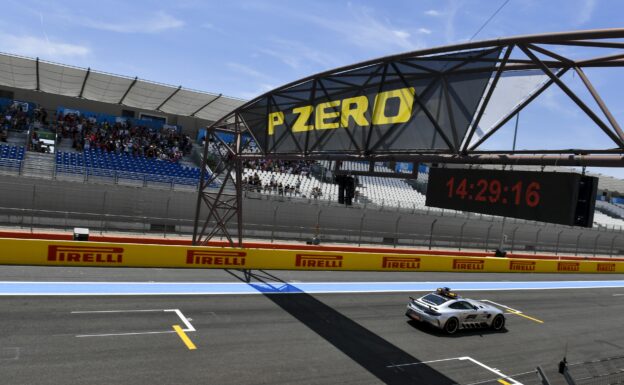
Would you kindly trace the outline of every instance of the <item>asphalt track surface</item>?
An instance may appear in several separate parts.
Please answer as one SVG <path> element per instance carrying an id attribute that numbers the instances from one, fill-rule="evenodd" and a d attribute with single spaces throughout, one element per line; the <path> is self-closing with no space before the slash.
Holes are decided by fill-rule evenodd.
<path id="1" fill-rule="evenodd" d="M 303 292 L 282 293 L 260 290 L 254 295 L 166 295 L 0 296 L 0 384 L 369 384 L 538 384 L 535 367 L 541 364 L 553 384 L 564 384 L 563 379 L 556 371 L 558 363 L 565 353 L 570 363 L 624 354 L 624 287 L 544 290 L 491 290 L 466 292 L 468 298 L 492 300 L 508 311 L 506 332 L 497 333 L 486 330 L 466 330 L 449 337 L 431 328 L 411 322 L 403 315 L 409 293 L 350 293 L 310 294 Z M 0 266 L 0 282 L 243 282 L 241 272 L 213 270 L 68 268 Z M 441 273 L 285 272 L 287 271 L 256 272 L 250 283 L 295 286 L 303 282 L 429 282 L 501 281 L 624 280 L 624 275 L 469 274 Z M 172 328 L 179 324 L 187 341 Z"/>

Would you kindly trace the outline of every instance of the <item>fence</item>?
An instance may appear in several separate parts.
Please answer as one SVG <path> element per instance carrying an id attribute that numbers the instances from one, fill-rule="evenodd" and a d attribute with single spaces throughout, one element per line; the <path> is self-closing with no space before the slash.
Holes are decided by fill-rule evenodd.
<path id="1" fill-rule="evenodd" d="M 334 202 L 291 196 L 269 195 L 246 192 L 243 202 L 244 237 L 265 239 L 270 241 L 285 240 L 305 241 L 318 234 L 322 240 L 355 244 L 383 244 L 396 247 L 415 246 L 422 248 L 443 248 L 493 250 L 500 247 L 509 251 L 528 253 L 546 252 L 556 254 L 620 256 L 624 254 L 624 233 L 619 231 L 561 226 L 445 210 L 439 211 L 414 208 L 391 208 L 357 203 L 351 207 Z M 67 228 L 83 226 L 102 231 L 117 230 L 123 231 L 160 232 L 164 234 L 191 234 L 198 193 L 193 188 L 176 190 L 140 187 L 153 182 L 142 179 L 114 184 L 83 183 L 85 175 L 78 175 L 78 183 L 52 180 L 6 176 L 0 179 L 0 223 L 26 228 L 45 227 Z M 199 217 L 208 215 L 205 209 Z"/>
<path id="2" fill-rule="evenodd" d="M 21 175 L 23 167 L 23 160 L 16 159 L 12 159 L 0 158 L 0 171 L 10 174 Z"/>
<path id="3" fill-rule="evenodd" d="M 618 356 L 598 360 L 569 364 L 564 369 L 564 377 L 567 383 L 571 385 L 601 385 L 624 384 L 624 356 Z"/>
<path id="4" fill-rule="evenodd" d="M 500 233 L 494 234 L 493 225 L 468 228 L 475 221 L 467 220 L 455 223 L 443 221 L 439 218 L 426 218 L 430 225 L 410 228 L 410 217 L 397 216 L 394 225 L 383 231 L 379 230 L 374 212 L 362 211 L 357 226 L 346 226 L 339 221 L 335 221 L 335 206 L 318 206 L 315 215 L 309 215 L 294 223 L 290 217 L 294 214 L 281 206 L 273 206 L 271 218 L 264 222 L 245 220 L 244 237 L 262 239 L 272 242 L 283 240 L 305 242 L 317 234 L 321 240 L 354 244 L 383 244 L 396 247 L 412 246 L 427 249 L 441 248 L 463 250 L 467 249 L 490 250 L 501 247 L 511 252 L 549 252 L 558 255 L 607 256 L 619 256 L 623 254 L 624 244 L 624 234 L 615 233 L 608 237 L 602 231 L 591 235 L 581 233 L 564 234 L 564 230 L 559 231 L 556 238 L 542 227 L 536 229 L 524 228 L 521 233 L 520 226 L 505 227 L 502 246 L 500 242 Z M 110 214 L 106 213 L 46 210 L 42 209 L 20 209 L 0 207 L 0 223 L 33 230 L 37 228 L 51 228 L 69 230 L 75 227 L 88 227 L 94 232 L 123 231 L 166 236 L 179 235 L 189 236 L 193 229 L 193 219 L 175 218 L 177 204 L 168 199 L 164 204 L 164 216 Z M 103 202 L 95 202 L 95 206 L 111 204 L 105 197 Z M 590 241 L 585 243 L 582 234 Z M 510 238 L 505 239 L 506 233 L 510 233 Z M 602 237 L 607 242 L 599 242 Z"/>
<path id="5" fill-rule="evenodd" d="M 199 183 L 198 179 L 167 175 L 159 175 L 115 170 L 109 169 L 90 168 L 79 166 L 56 164 L 54 171 L 54 178 L 66 180 L 88 182 L 96 182 L 118 184 L 126 184 L 144 187 L 168 187 L 172 189 L 179 188 L 197 190 Z"/>

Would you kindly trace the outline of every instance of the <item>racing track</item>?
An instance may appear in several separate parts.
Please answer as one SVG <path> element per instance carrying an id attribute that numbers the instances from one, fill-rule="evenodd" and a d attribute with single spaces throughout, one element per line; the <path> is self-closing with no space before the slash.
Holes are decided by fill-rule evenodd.
<path id="1" fill-rule="evenodd" d="M 474 384 L 537 383 L 533 369 L 542 364 L 553 384 L 564 383 L 555 368 L 567 349 L 568 360 L 572 362 L 623 354 L 624 332 L 621 327 L 624 311 L 624 288 L 465 292 L 470 298 L 491 300 L 523 313 L 508 315 L 507 332 L 494 334 L 486 330 L 469 330 L 450 337 L 427 327 L 410 323 L 403 314 L 408 293 L 357 293 L 309 294 L 296 291 L 299 282 L 487 281 L 624 280 L 624 275 L 558 275 L 407 273 L 291 272 L 261 272 L 252 281 L 255 295 L 126 296 L 1 296 L 0 372 L 3 384 L 370 384 Z M 0 281 L 181 282 L 242 282 L 239 272 L 162 269 L 98 269 L 1 266 Z M 177 324 L 186 327 L 177 312 L 164 310 L 178 310 L 196 330 L 185 332 L 197 349 L 192 351 L 171 326 Z M 293 294 L 275 293 L 287 286 Z"/>

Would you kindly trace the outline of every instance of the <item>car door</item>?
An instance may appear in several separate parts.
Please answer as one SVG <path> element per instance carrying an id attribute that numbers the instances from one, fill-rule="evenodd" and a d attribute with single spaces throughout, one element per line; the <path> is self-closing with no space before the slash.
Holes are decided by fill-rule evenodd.
<path id="1" fill-rule="evenodd" d="M 469 303 L 472 307 L 476 306 L 478 308 L 475 311 L 476 314 L 477 312 L 476 321 L 477 322 L 481 323 L 484 322 L 488 323 L 491 316 L 491 313 L 486 309 L 481 306 L 480 307 L 478 303 Z"/>
<path id="2" fill-rule="evenodd" d="M 469 303 L 465 301 L 460 300 L 448 306 L 455 311 L 460 322 L 460 324 L 469 323 L 479 322 L 478 317 L 479 312 Z"/>

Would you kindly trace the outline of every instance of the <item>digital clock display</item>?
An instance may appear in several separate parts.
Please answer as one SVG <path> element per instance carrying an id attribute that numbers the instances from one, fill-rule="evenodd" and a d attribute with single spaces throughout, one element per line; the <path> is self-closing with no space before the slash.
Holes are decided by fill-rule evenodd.
<path id="1" fill-rule="evenodd" d="M 571 225 L 591 226 L 591 222 L 587 224 L 587 215 L 584 203 L 594 203 L 583 201 L 579 206 L 579 198 L 595 200 L 596 188 L 593 184 L 593 198 L 588 198 L 587 189 L 583 187 L 588 181 L 597 184 L 597 179 L 573 173 L 518 171 L 508 171 L 480 169 L 431 168 L 429 174 L 426 205 L 430 206 L 531 220 Z"/>

